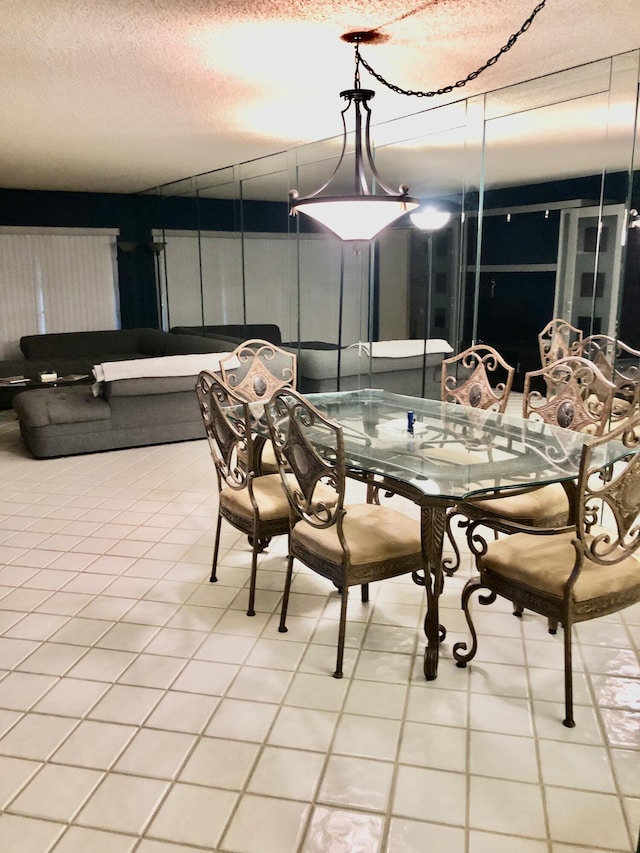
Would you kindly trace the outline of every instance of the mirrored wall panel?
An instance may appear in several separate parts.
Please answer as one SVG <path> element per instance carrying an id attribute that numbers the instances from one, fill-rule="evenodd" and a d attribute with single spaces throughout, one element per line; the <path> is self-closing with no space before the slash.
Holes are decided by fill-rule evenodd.
<path id="1" fill-rule="evenodd" d="M 304 196 L 329 179 L 340 156 L 342 139 L 333 138 L 154 189 L 159 211 L 153 233 L 159 312 L 164 329 L 189 327 L 213 336 L 266 337 L 296 350 L 302 391 L 374 387 L 435 397 L 440 395 L 439 366 L 442 358 L 480 341 L 495 347 L 516 369 L 515 388 L 522 387 L 524 372 L 540 367 L 539 333 L 552 318 L 564 318 L 585 336 L 605 334 L 640 349 L 640 327 L 628 319 L 640 311 L 639 221 L 630 211 L 640 209 L 637 161 L 639 50 L 454 103 L 417 112 L 373 127 L 376 170 L 393 189 L 406 183 L 423 208 L 449 215 L 416 223 L 407 214 L 370 241 L 343 241 L 302 215 L 289 216 L 288 193 L 294 187 Z M 353 165 L 353 154 L 347 150 L 346 174 Z M 351 193 L 346 177 L 340 189 Z"/>

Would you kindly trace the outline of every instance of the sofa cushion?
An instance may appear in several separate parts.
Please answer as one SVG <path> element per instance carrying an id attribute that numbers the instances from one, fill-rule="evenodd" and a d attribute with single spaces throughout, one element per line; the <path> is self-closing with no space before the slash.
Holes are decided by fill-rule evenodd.
<path id="1" fill-rule="evenodd" d="M 137 330 L 131 330 L 138 333 L 137 345 L 135 350 L 128 350 L 131 352 L 138 352 L 145 356 L 160 356 L 164 354 L 168 338 L 168 334 L 158 329 L 146 328 L 142 328 Z M 126 353 L 128 351 L 125 347 L 127 335 L 123 335 L 123 348 L 121 352 Z M 121 330 L 120 334 L 128 332 L 129 330 Z"/>
<path id="2" fill-rule="evenodd" d="M 133 397 L 175 393 L 185 391 L 189 391 L 195 393 L 196 375 L 184 376 L 150 377 L 123 379 L 103 383 L 102 393 L 105 400 L 109 401 L 115 397 Z"/>
<path id="3" fill-rule="evenodd" d="M 127 429 L 142 430 L 169 424 L 182 424 L 190 430 L 192 425 L 197 425 L 199 437 L 205 437 L 205 431 L 198 401 L 195 391 L 195 376 L 194 385 L 188 390 L 171 393 L 128 396 L 112 396 L 108 402 L 110 408 L 112 429 L 116 430 Z"/>
<path id="4" fill-rule="evenodd" d="M 281 334 L 279 326 L 275 324 L 263 323 L 252 323 L 246 324 L 209 325 L 205 327 L 207 335 L 218 333 L 239 338 L 241 342 L 253 338 L 266 340 L 271 343 L 278 345 L 281 344 Z"/>
<path id="5" fill-rule="evenodd" d="M 262 323 L 250 323 L 246 324 L 227 324 L 192 326 L 173 327 L 169 330 L 175 334 L 193 334 L 236 341 L 240 343 L 252 338 L 261 339 L 277 345 L 281 344 L 281 333 L 278 324 Z"/>
<path id="6" fill-rule="evenodd" d="M 65 388 L 60 387 L 25 391 L 16 397 L 13 404 L 20 421 L 30 428 L 64 424 L 88 424 L 99 421 L 109 421 L 111 417 L 110 407 L 104 399 L 93 396 L 89 387 L 84 385 L 75 387 Z"/>
<path id="7" fill-rule="evenodd" d="M 234 348 L 235 344 L 227 340 L 204 337 L 193 334 L 176 334 L 162 333 L 166 336 L 162 355 L 168 356 L 173 355 L 202 353 L 215 352 L 228 352 Z"/>
<path id="8" fill-rule="evenodd" d="M 27 358 L 47 359 L 59 357 L 70 357 L 75 358 L 101 352 L 103 361 L 105 355 L 143 352 L 150 355 L 149 349 L 153 339 L 160 350 L 155 349 L 155 354 L 162 354 L 164 333 L 151 329 L 129 329 L 125 330 L 100 330 L 23 336 L 20 340 L 20 348 Z M 145 342 L 145 350 L 140 349 L 140 341 Z"/>
<path id="9" fill-rule="evenodd" d="M 340 372 L 342 376 L 361 375 L 368 375 L 370 371 L 375 374 L 401 370 L 421 370 L 423 363 L 423 356 L 410 356 L 401 359 L 384 357 L 371 359 L 366 353 L 360 353 L 354 349 L 343 349 L 340 353 Z M 336 377 L 338 365 L 338 350 L 301 350 L 298 359 L 298 374 L 313 379 L 322 379 Z M 442 353 L 435 356 L 427 356 L 427 364 L 440 363 L 442 359 Z"/>

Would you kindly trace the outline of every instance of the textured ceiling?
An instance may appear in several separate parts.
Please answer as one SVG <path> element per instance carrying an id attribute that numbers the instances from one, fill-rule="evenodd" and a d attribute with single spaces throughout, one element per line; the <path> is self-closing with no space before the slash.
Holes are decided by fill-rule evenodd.
<path id="1" fill-rule="evenodd" d="M 340 90 L 353 85 L 353 48 L 339 39 L 345 31 L 378 28 L 388 37 L 383 43 L 362 48 L 363 55 L 384 77 L 405 88 L 434 89 L 464 77 L 499 49 L 531 13 L 535 0 L 371 0 L 250 0 L 3 0 L 0 36 L 0 187 L 132 193 L 161 183 L 268 154 L 339 133 Z M 465 95 L 489 91 L 555 71 L 640 47 L 639 0 L 547 0 L 546 6 L 514 48 L 464 90 Z M 443 103 L 444 99 L 412 99 L 388 92 L 363 72 L 362 85 L 376 89 L 373 119 L 377 122 Z M 602 117 L 576 117 L 576 145 L 588 144 L 589 131 Z"/>

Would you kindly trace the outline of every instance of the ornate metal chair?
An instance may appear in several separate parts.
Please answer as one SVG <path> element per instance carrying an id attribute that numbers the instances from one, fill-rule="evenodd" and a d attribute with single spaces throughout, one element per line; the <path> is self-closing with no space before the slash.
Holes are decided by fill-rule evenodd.
<path id="1" fill-rule="evenodd" d="M 266 340 L 258 339 L 249 339 L 241 344 L 230 354 L 220 359 L 220 373 L 225 384 L 241 399 L 254 404 L 263 403 L 282 387 L 295 387 L 297 379 L 297 363 L 295 354 L 282 349 Z M 260 440 L 257 445 L 256 461 L 259 473 L 277 473 L 278 469 L 273 450 L 269 441 Z M 262 415 L 262 407 L 253 405 L 251 409 L 252 418 L 259 419 Z"/>
<path id="2" fill-rule="evenodd" d="M 414 572 L 425 568 L 419 521 L 396 510 L 373 503 L 345 505 L 345 461 L 342 428 L 319 412 L 301 395 L 290 389 L 282 389 L 264 406 L 280 471 L 292 511 L 288 565 L 279 628 L 280 632 L 287 632 L 286 621 L 294 559 L 331 581 L 339 589 L 341 600 L 335 678 L 342 678 L 348 595 L 349 586 L 360 585 L 362 602 L 368 602 L 370 582 Z"/>
<path id="3" fill-rule="evenodd" d="M 214 374 L 204 371 L 198 375 L 196 391 L 216 472 L 218 488 L 218 512 L 210 582 L 217 582 L 217 568 L 222 518 L 226 519 L 233 527 L 247 535 L 252 548 L 250 587 L 247 615 L 254 616 L 257 556 L 268 547 L 271 537 L 289 533 L 289 502 L 283 490 L 279 474 L 256 475 L 256 447 L 251 427 L 251 417 L 248 404 L 239 398 Z"/>
<path id="4" fill-rule="evenodd" d="M 491 604 L 498 595 L 514 602 L 518 615 L 526 608 L 562 624 L 564 629 L 565 726 L 574 727 L 572 687 L 572 625 L 616 612 L 640 600 L 640 561 L 636 553 L 640 545 L 640 453 L 640 414 L 634 413 L 631 418 L 621 421 L 610 433 L 590 440 L 583 449 L 578 480 L 575 522 L 568 527 L 556 529 L 536 529 L 514 525 L 510 536 L 493 541 L 484 541 L 479 529 L 484 520 L 476 520 L 469 531 L 469 539 L 479 575 L 469 580 L 463 590 L 461 603 L 471 634 L 471 646 L 467 651 L 467 642 L 458 642 L 452 648 L 458 666 L 464 667 L 477 653 L 477 638 L 469 606 L 471 595 L 479 590 L 488 590 L 478 598 L 481 604 Z M 612 465 L 603 464 L 603 445 L 614 441 L 622 442 L 630 452 L 625 459 Z"/>
<path id="5" fill-rule="evenodd" d="M 571 355 L 560 359 L 538 370 L 526 372 L 523 393 L 523 418 L 543 421 L 552 425 L 597 435 L 601 434 L 606 430 L 611 414 L 613 397 L 617 389 L 616 384 L 600 370 L 596 363 L 580 356 Z M 546 385 L 546 394 L 542 394 L 536 387 L 537 383 Z"/>
<path id="6" fill-rule="evenodd" d="M 505 411 L 514 378 L 515 369 L 505 361 L 495 348 L 483 344 L 476 344 L 458 354 L 442 361 L 441 386 L 441 400 L 466 406 L 478 410 Z M 464 516 L 456 506 L 447 513 L 446 530 L 456 556 L 454 562 L 446 558 L 442 567 L 451 575 L 458 569 L 460 560 L 460 552 L 451 531 L 453 519 L 458 515 Z M 458 450 L 455 455 L 455 460 L 462 463 L 467 456 L 471 465 L 476 461 L 472 444 L 468 450 Z M 444 456 L 446 451 L 430 450 L 430 455 Z M 466 526 L 466 520 L 459 520 L 459 526 Z"/>
<path id="7" fill-rule="evenodd" d="M 569 356 L 545 367 L 525 373 L 522 416 L 526 419 L 539 421 L 568 429 L 601 435 L 610 424 L 613 398 L 617 386 L 601 372 L 594 363 L 577 356 Z M 482 517 L 495 532 L 507 532 L 513 522 L 530 526 L 551 528 L 569 523 L 572 517 L 573 483 L 554 483 L 506 495 L 470 500 L 457 504 L 448 519 L 447 531 L 455 553 L 455 559 L 443 561 L 443 570 L 450 576 L 458 569 L 460 560 L 459 550 L 451 531 L 451 519 L 456 515 L 463 516 L 457 526 L 466 528 L 472 520 Z M 546 395 L 536 389 L 536 383 L 548 389 Z M 593 392 L 597 386 L 599 397 Z"/>
<path id="8" fill-rule="evenodd" d="M 573 354 L 575 345 L 583 338 L 583 331 L 562 319 L 558 318 L 551 320 L 538 335 L 538 340 L 541 365 L 542 367 Z"/>
<path id="9" fill-rule="evenodd" d="M 638 404 L 638 392 L 640 372 L 640 352 L 611 336 L 598 334 L 589 336 L 576 343 L 574 347 L 575 353 L 593 362 L 607 378 L 614 381 L 617 387 L 612 405 L 612 415 L 614 419 L 630 415 L 630 407 Z M 594 392 L 597 396 L 602 396 L 602 390 L 596 385 Z"/>
<path id="10" fill-rule="evenodd" d="M 455 403 L 482 409 L 490 409 L 500 412 L 505 411 L 515 372 L 515 368 L 509 365 L 495 349 L 487 345 L 477 344 L 456 355 L 442 361 L 441 388 L 441 401 Z"/>

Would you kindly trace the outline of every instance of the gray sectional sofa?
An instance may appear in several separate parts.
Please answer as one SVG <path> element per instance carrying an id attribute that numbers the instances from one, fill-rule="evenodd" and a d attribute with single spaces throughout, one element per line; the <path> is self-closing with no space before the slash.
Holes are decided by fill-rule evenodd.
<path id="1" fill-rule="evenodd" d="M 102 330 L 22 336 L 19 343 L 23 358 L 19 360 L 0 361 L 0 377 L 23 375 L 35 379 L 43 372 L 53 371 L 60 377 L 74 375 L 90 377 L 93 366 L 100 363 L 180 354 L 227 350 L 233 349 L 234 345 L 226 341 L 215 342 L 202 336 L 172 335 L 150 327 L 122 330 Z M 0 386 L 0 408 L 11 408 L 15 395 L 29 389 L 29 385 Z"/>
<path id="2" fill-rule="evenodd" d="M 195 376 L 179 377 L 128 379 L 105 382 L 101 394 L 94 397 L 91 386 L 87 385 L 32 390 L 19 395 L 14 402 L 22 437 L 27 447 L 37 459 L 204 438 L 205 433 L 195 393 Z"/>
<path id="3" fill-rule="evenodd" d="M 204 367 L 217 369 L 217 359 L 206 361 L 190 375 L 139 375 L 102 382 L 96 395 L 90 383 L 26 390 L 16 396 L 13 402 L 24 442 L 35 457 L 44 458 L 201 438 L 205 435 L 194 389 L 198 371 Z M 198 327 L 175 329 L 168 333 L 152 329 L 66 333 L 22 337 L 20 342 L 25 358 L 21 372 L 36 373 L 39 368 L 56 371 L 59 375 L 90 374 L 94 365 L 111 362 L 151 359 L 160 357 L 230 352 L 243 340 L 253 337 L 280 339 L 280 329 L 267 323 L 234 327 Z M 285 346 L 298 356 L 298 389 L 305 393 L 374 387 L 414 396 L 423 395 L 423 354 L 400 357 L 370 357 L 365 348 L 352 347 L 339 350 L 333 345 L 311 344 Z M 426 355 L 425 396 L 435 398 L 440 395 L 440 367 L 444 352 L 434 352 Z M 219 328 L 243 333 L 238 337 L 218 333 Z"/>
<path id="4" fill-rule="evenodd" d="M 14 398 L 13 407 L 17 414 L 24 442 L 35 457 L 42 458 L 202 438 L 205 434 L 195 392 L 196 371 L 194 375 L 142 377 L 103 382 L 97 390 L 89 383 L 25 390 Z M 170 356 L 202 354 L 206 366 L 206 355 L 212 353 L 211 367 L 217 367 L 216 352 L 229 352 L 235 345 L 193 335 L 176 335 L 151 329 L 136 330 L 83 332 L 33 336 L 20 343 L 26 355 L 40 356 L 46 364 L 65 372 L 90 373 L 94 364 L 108 362 Z"/>
<path id="5" fill-rule="evenodd" d="M 25 366 L 31 370 L 34 365 L 44 365 L 44 369 L 54 369 L 59 375 L 89 373 L 94 364 L 106 362 L 202 352 L 219 351 L 212 339 L 193 335 L 177 335 L 150 328 L 88 331 L 23 336 L 20 340 L 20 348 L 25 357 Z M 233 349 L 225 342 L 224 349 Z"/>
<path id="6" fill-rule="evenodd" d="M 423 396 L 423 355 L 415 355 L 402 358 L 370 358 L 366 352 L 353 348 L 339 350 L 291 348 L 298 356 L 298 384 L 302 393 L 355 390 L 366 387 L 372 387 L 410 396 Z M 439 399 L 442 353 L 429 353 L 426 358 L 424 397 Z"/>
<path id="7" fill-rule="evenodd" d="M 337 345 L 320 341 L 282 343 L 279 326 L 271 324 L 249 324 L 240 326 L 206 326 L 174 327 L 172 333 L 202 335 L 218 341 L 221 346 L 226 342 L 239 342 L 251 338 L 261 338 L 294 352 L 297 358 L 298 389 L 303 393 L 309 393 L 340 390 L 354 390 L 370 386 L 397 393 L 415 396 L 423 396 L 434 399 L 440 397 L 440 369 L 442 358 L 451 350 L 427 354 L 423 390 L 423 355 L 414 355 L 403 358 L 370 358 L 367 352 L 352 346 L 339 349 Z"/>

